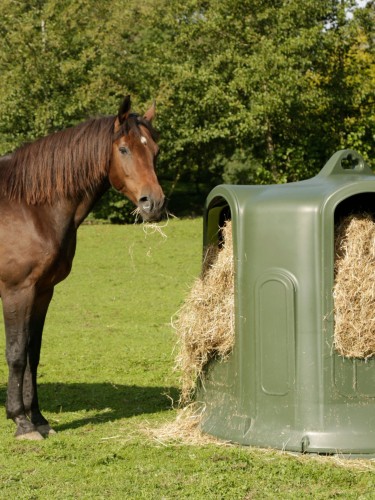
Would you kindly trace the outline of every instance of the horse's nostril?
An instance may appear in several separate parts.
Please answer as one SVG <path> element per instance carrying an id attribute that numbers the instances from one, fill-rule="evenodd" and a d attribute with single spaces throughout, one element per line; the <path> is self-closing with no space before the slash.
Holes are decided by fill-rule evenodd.
<path id="1" fill-rule="evenodd" d="M 139 204 L 143 210 L 149 211 L 151 208 L 151 202 L 148 196 L 144 196 L 139 199 Z"/>

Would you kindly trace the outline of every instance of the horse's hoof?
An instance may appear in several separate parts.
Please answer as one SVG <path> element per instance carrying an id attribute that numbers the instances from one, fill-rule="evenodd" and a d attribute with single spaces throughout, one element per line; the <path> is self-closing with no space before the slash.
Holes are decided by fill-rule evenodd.
<path id="1" fill-rule="evenodd" d="M 48 424 L 44 424 L 44 425 L 37 426 L 37 431 L 44 437 L 48 437 L 57 434 L 55 430 L 51 428 Z"/>
<path id="2" fill-rule="evenodd" d="M 16 439 L 19 440 L 26 440 L 39 441 L 43 440 L 43 437 L 41 433 L 37 431 L 34 431 L 26 433 L 17 435 L 16 434 Z"/>

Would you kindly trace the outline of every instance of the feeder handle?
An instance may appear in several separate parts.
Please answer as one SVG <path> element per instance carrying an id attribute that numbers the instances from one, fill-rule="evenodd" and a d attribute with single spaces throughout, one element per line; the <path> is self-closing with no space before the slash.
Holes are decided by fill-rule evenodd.
<path id="1" fill-rule="evenodd" d="M 319 173 L 318 176 L 327 177 L 332 175 L 341 174 L 351 174 L 374 175 L 372 170 L 366 163 L 360 154 L 352 150 L 348 149 L 336 152 L 328 161 Z"/>

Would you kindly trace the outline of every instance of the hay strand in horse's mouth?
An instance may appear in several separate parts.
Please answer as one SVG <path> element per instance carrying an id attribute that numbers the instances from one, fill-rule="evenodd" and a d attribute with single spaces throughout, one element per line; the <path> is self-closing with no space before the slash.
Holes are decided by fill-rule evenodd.
<path id="1" fill-rule="evenodd" d="M 165 240 L 168 236 L 164 233 L 163 229 L 168 226 L 170 217 L 175 217 L 171 213 L 167 212 L 167 218 L 162 222 L 155 222 L 141 221 L 142 227 L 145 234 L 147 235 L 155 233 L 159 233 Z M 137 224 L 139 220 L 140 214 L 140 210 L 138 207 L 130 213 L 136 217 L 134 223 Z"/>
<path id="2" fill-rule="evenodd" d="M 139 207 L 137 207 L 131 212 L 131 215 L 135 216 L 134 217 L 134 223 L 138 223 L 139 219 L 141 216 L 141 211 Z"/>

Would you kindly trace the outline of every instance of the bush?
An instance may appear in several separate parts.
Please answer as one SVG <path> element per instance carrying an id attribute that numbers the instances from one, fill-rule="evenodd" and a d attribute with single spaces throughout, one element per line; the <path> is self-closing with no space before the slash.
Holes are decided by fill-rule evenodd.
<path id="1" fill-rule="evenodd" d="M 114 189 L 110 189 L 99 201 L 92 211 L 90 219 L 100 220 L 109 222 L 113 224 L 120 224 L 133 223 L 135 219 L 133 212 L 135 208 L 131 202 L 120 193 L 116 192 Z"/>

